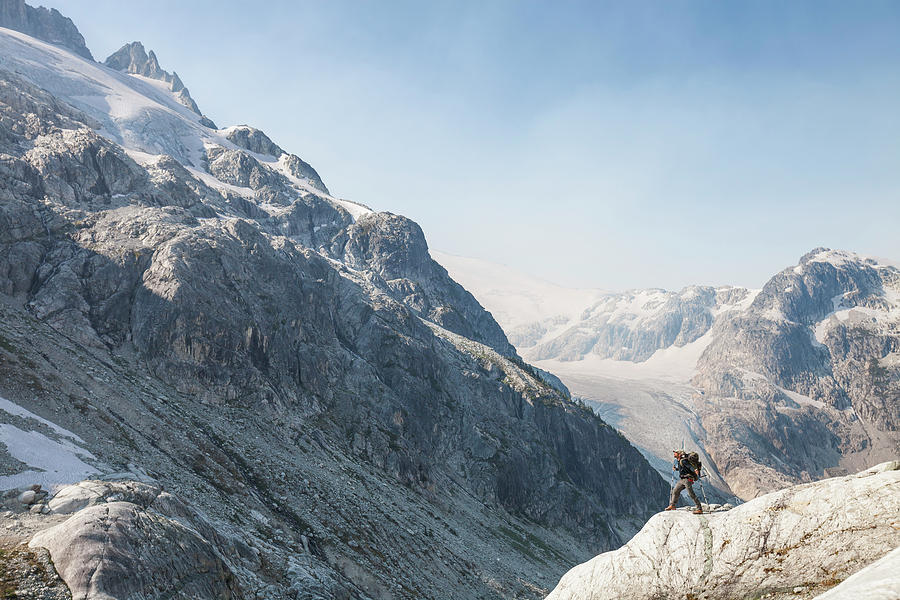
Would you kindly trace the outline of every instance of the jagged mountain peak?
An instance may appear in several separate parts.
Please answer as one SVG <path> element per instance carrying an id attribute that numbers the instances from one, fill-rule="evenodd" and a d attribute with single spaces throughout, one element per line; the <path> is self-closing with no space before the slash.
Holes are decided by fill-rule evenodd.
<path id="1" fill-rule="evenodd" d="M 771 278 L 765 285 L 749 309 L 773 321 L 785 321 L 807 324 L 817 323 L 840 307 L 848 308 L 870 302 L 876 297 L 892 305 L 890 287 L 896 276 L 891 273 L 900 273 L 896 267 L 856 252 L 823 248 L 817 248 L 801 256 L 797 265 L 788 267 Z"/>
<path id="2" fill-rule="evenodd" d="M 272 157 L 278 160 L 288 175 L 294 177 L 308 181 L 314 188 L 329 195 L 330 193 L 316 170 L 310 165 L 297 156 L 286 152 L 269 138 L 263 131 L 247 125 L 238 125 L 225 128 L 222 131 L 227 139 L 240 148 L 259 155 L 262 160 Z"/>
<path id="3" fill-rule="evenodd" d="M 105 65 L 117 70 L 150 76 L 155 78 L 161 70 L 158 60 L 153 50 L 148 53 L 141 41 L 135 41 L 124 45 L 118 50 L 109 56 L 104 62 Z"/>
<path id="4" fill-rule="evenodd" d="M 141 41 L 135 41 L 124 45 L 105 60 L 104 64 L 113 69 L 131 74 L 139 75 L 168 83 L 171 91 L 179 102 L 197 114 L 203 116 L 195 101 L 191 97 L 189 91 L 175 72 L 170 73 L 162 68 L 156 55 L 153 50 L 147 51 Z M 208 127 L 217 128 L 210 120 Z"/>
<path id="5" fill-rule="evenodd" d="M 0 26 L 22 32 L 42 40 L 68 49 L 89 60 L 93 60 L 93 56 L 85 44 L 85 40 L 73 22 L 55 9 L 48 9 L 44 7 L 33 7 L 27 4 L 22 0 L 0 0 Z"/>
<path id="6" fill-rule="evenodd" d="M 224 129 L 227 138 L 234 143 L 239 146 L 250 151 L 279 158 L 285 151 L 277 145 L 262 131 L 248 125 L 244 124 L 229 127 Z"/>
<path id="7" fill-rule="evenodd" d="M 22 33 L 0 31 L 0 67 L 42 87 L 54 97 L 81 111 L 101 135 L 122 146 L 137 162 L 155 162 L 159 155 L 171 156 L 207 183 L 220 190 L 248 197 L 263 193 L 265 202 L 280 195 L 279 203 L 310 192 L 331 195 L 315 169 L 296 155 L 283 152 L 276 161 L 273 157 L 255 153 L 228 139 L 226 130 L 220 132 L 212 122 L 182 102 L 187 93 L 178 77 L 157 67 L 159 61 L 139 41 L 127 44 L 108 59 L 109 67 L 80 59 L 63 49 L 44 44 Z M 218 163 L 220 179 L 210 172 L 213 153 L 218 157 L 225 151 L 226 164 Z M 332 199 L 357 215 L 371 211 L 357 204 Z M 239 159 L 235 152 L 248 154 L 239 161 L 249 172 L 234 173 L 231 163 Z M 251 187 L 249 170 L 256 173 Z"/>
<path id="8" fill-rule="evenodd" d="M 795 268 L 798 272 L 805 266 L 820 263 L 826 263 L 838 268 L 844 267 L 848 265 L 868 265 L 877 268 L 882 268 L 897 269 L 896 265 L 891 261 L 875 257 L 852 251 L 822 247 L 818 247 L 803 255 Z"/>
<path id="9" fill-rule="evenodd" d="M 813 262 L 828 262 L 834 264 L 840 264 L 847 261 L 866 261 L 867 257 L 855 252 L 838 249 L 833 249 L 826 247 L 816 247 L 805 254 L 801 257 L 798 264 L 802 265 Z"/>

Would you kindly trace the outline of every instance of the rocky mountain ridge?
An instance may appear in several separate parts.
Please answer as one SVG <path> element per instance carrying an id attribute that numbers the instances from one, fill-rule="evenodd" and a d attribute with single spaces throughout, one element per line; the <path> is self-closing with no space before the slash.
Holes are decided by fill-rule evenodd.
<path id="1" fill-rule="evenodd" d="M 94 60 L 85 44 L 85 40 L 72 21 L 55 9 L 49 9 L 42 7 L 33 7 L 25 4 L 24 0 L 0 0 L 0 27 L 19 31 L 31 36 L 68 49 L 89 60 Z"/>
<path id="2" fill-rule="evenodd" d="M 153 50 L 146 52 L 142 43 L 137 41 L 123 46 L 104 61 L 104 65 L 113 69 L 134 75 L 138 75 L 166 83 L 179 102 L 197 114 L 203 116 L 199 108 L 176 72 L 170 73 L 161 68 Z M 214 123 L 208 119 L 200 121 L 212 129 L 217 129 Z"/>
<path id="3" fill-rule="evenodd" d="M 532 330 L 532 337 L 523 337 L 515 331 L 513 335 L 526 357 L 535 361 L 554 359 L 565 361 L 580 360 L 589 355 L 623 361 L 644 362 L 658 350 L 674 347 L 682 347 L 699 339 L 710 330 L 718 314 L 739 308 L 752 301 L 755 293 L 749 289 L 730 287 L 690 286 L 678 292 L 672 292 L 660 289 L 634 290 L 617 294 L 608 293 L 585 309 L 576 320 L 560 323 L 559 317 L 552 317 Z"/>
<path id="4" fill-rule="evenodd" d="M 570 563 L 626 541 L 665 499 L 665 484 L 625 439 L 523 362 L 491 316 L 430 257 L 423 232 L 412 220 L 331 196 L 313 169 L 250 128 L 214 130 L 157 84 L 92 62 L 18 32 L 2 31 L 0 35 L 0 396 L 0 481 L 13 490 L 37 479 L 49 487 L 92 477 L 143 482 L 153 488 L 125 507 L 112 491 L 83 524 L 178 538 L 216 576 L 215 590 L 227 597 L 305 598 L 540 597 Z M 154 561 L 134 539 L 109 537 L 98 546 L 138 568 Z M 203 514 L 201 519 L 167 512 L 151 499 L 162 489 Z M 76 539 L 59 529 L 34 541 L 40 548 L 62 547 Z M 118 593 L 155 599 L 164 593 L 150 584 Z M 2 535 L 24 536 L 20 520 Z M 62 568 L 64 578 L 79 578 L 77 566 Z"/>
<path id="5" fill-rule="evenodd" d="M 712 340 L 697 363 L 697 373 L 691 382 L 708 398 L 719 398 L 741 410 L 727 426 L 709 410 L 705 423 L 716 448 L 715 461 L 724 470 L 740 471 L 749 458 L 756 468 L 732 478 L 732 488 L 746 496 L 766 487 L 768 483 L 816 479 L 833 467 L 857 469 L 861 462 L 900 456 L 900 431 L 897 420 L 900 392 L 900 268 L 849 252 L 818 248 L 802 257 L 798 265 L 788 268 L 770 279 L 746 311 L 730 315 L 716 324 Z"/>

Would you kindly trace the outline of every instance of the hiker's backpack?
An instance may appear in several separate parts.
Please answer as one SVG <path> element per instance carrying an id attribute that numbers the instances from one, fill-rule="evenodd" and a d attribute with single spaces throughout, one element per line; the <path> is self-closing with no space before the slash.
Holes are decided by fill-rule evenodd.
<path id="1" fill-rule="evenodd" d="M 689 465 L 698 473 L 700 473 L 702 466 L 699 456 L 697 452 L 688 452 L 685 457 Z"/>

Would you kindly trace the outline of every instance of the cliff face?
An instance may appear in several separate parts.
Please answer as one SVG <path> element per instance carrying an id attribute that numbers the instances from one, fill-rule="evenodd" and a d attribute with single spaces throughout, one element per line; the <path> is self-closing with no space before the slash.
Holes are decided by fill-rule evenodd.
<path id="1" fill-rule="evenodd" d="M 247 150 L 141 80 L 30 43 L 25 36 L 3 33 L 0 44 L 22 75 L 0 70 L 0 394 L 12 401 L 0 414 L 11 437 L 0 463 L 11 487 L 29 476 L 47 484 L 71 482 L 75 475 L 142 477 L 202 511 L 216 534 L 251 548 L 254 560 L 224 545 L 214 552 L 168 521 L 179 515 L 150 516 L 151 500 L 85 513 L 81 527 L 99 521 L 136 535 L 121 537 L 121 550 L 142 565 L 140 535 L 172 537 L 192 547 L 192 555 L 228 580 L 214 588 L 238 598 L 249 589 L 266 597 L 407 597 L 540 596 L 569 562 L 621 544 L 665 501 L 666 485 L 625 439 L 582 406 L 547 384 L 518 357 L 491 316 L 429 256 L 423 232 L 410 220 L 332 197 L 288 160 Z M 15 441 L 36 435 L 76 469 L 38 471 Z M 57 552 L 78 534 L 58 530 L 37 544 Z M 143 103 L 139 114 L 115 108 L 122 99 Z M 110 113 L 98 112 L 92 95 L 102 97 Z M 150 151 L 172 147 L 175 156 Z"/>
<path id="2" fill-rule="evenodd" d="M 24 0 L 0 0 L 0 27 L 16 30 L 36 38 L 68 49 L 89 60 L 94 60 L 85 44 L 85 40 L 71 20 L 60 13 L 55 9 L 49 9 L 42 7 L 33 7 L 25 4 Z"/>
<path id="3" fill-rule="evenodd" d="M 815 478 L 831 467 L 858 468 L 860 461 L 896 456 L 900 435 L 897 417 L 900 398 L 900 366 L 896 360 L 900 345 L 900 269 L 847 252 L 817 249 L 804 256 L 798 265 L 773 276 L 748 309 L 721 319 L 714 327 L 712 341 L 699 360 L 693 382 L 708 398 L 731 410 L 727 422 L 710 405 L 704 420 L 716 450 L 711 453 L 720 468 L 732 471 L 731 488 L 745 496 L 767 489 L 767 482 Z"/>
<path id="4" fill-rule="evenodd" d="M 697 365 L 702 374 L 697 380 L 709 391 L 721 395 L 741 395 L 743 388 L 734 382 L 741 378 L 725 374 L 735 367 L 761 375 L 776 385 L 840 410 L 853 406 L 861 416 L 883 429 L 898 430 L 897 411 L 885 410 L 884 398 L 898 395 L 893 385 L 892 366 L 880 365 L 881 359 L 900 350 L 900 340 L 896 331 L 897 301 L 900 296 L 900 270 L 888 265 L 865 261 L 849 253 L 818 249 L 804 256 L 796 267 L 786 269 L 769 280 L 749 309 L 720 323 L 714 340 Z"/>

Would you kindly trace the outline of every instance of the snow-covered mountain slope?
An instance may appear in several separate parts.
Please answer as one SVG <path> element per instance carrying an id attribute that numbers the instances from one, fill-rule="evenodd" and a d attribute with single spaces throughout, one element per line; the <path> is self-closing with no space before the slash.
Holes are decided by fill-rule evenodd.
<path id="1" fill-rule="evenodd" d="M 448 263 L 454 276 L 465 282 L 506 328 L 537 333 L 530 338 L 512 336 L 521 354 L 537 366 L 559 376 L 569 388 L 625 433 L 666 477 L 671 449 L 683 443 L 704 453 L 715 484 L 726 495 L 733 493 L 745 498 L 791 483 L 822 477 L 828 468 L 853 468 L 900 455 L 900 433 L 897 422 L 900 375 L 900 313 L 898 269 L 889 262 L 838 250 L 817 249 L 772 278 L 763 289 L 689 287 L 679 292 L 643 290 L 603 296 L 548 332 L 545 324 L 556 312 L 539 313 L 531 323 L 504 319 L 529 292 L 525 277 L 504 291 L 504 279 L 475 278 L 464 272 L 471 264 L 458 260 Z M 566 297 L 561 289 L 553 289 L 553 298 Z M 572 291 L 572 300 L 584 298 L 580 291 Z M 491 282 L 483 293 L 479 288 L 483 281 Z"/>
<path id="2" fill-rule="evenodd" d="M 740 310 L 751 303 L 755 292 L 741 288 L 717 288 L 692 286 L 677 293 L 658 289 L 638 290 L 615 294 L 608 294 L 596 301 L 563 329 L 545 336 L 524 352 L 527 357 L 536 360 L 558 359 L 563 361 L 580 360 L 586 357 L 610 358 L 614 360 L 640 363 L 655 357 L 659 351 L 683 348 L 700 340 L 709 330 L 718 315 L 735 310 Z"/>
<path id="3" fill-rule="evenodd" d="M 273 179 L 295 189 L 294 196 L 312 192 L 355 212 L 372 212 L 358 204 L 330 197 L 318 177 L 297 168 L 300 164 L 311 167 L 300 159 L 287 154 L 276 157 L 244 150 L 229 139 L 229 131 L 211 129 L 204 117 L 182 103 L 181 87 L 176 92 L 171 83 L 136 73 L 129 74 L 72 54 L 64 49 L 12 30 L 0 29 L 0 67 L 23 77 L 79 110 L 95 121 L 100 134 L 129 151 L 137 162 L 153 161 L 159 155 L 171 156 L 208 184 L 223 190 L 234 184 L 250 197 L 263 185 Z M 232 161 L 234 151 L 241 152 L 245 163 L 252 163 L 259 171 L 254 182 L 225 174 L 209 176 L 210 152 L 217 152 Z"/>
<path id="4" fill-rule="evenodd" d="M 568 361 L 595 360 L 591 372 L 621 373 L 625 378 L 646 378 L 655 376 L 687 382 L 700 354 L 710 340 L 706 335 L 718 315 L 748 307 L 758 292 L 744 288 L 691 286 L 678 292 L 657 289 L 635 290 L 619 293 L 590 289 L 567 288 L 534 278 L 503 265 L 432 251 L 432 255 L 463 285 L 474 292 L 503 326 L 510 339 L 524 356 L 535 361 Z M 628 365 L 650 362 L 645 372 Z"/>
<path id="5" fill-rule="evenodd" d="M 735 598 L 812 598 L 900 546 L 900 462 L 893 461 L 854 475 L 794 487 L 764 495 L 729 511 L 696 516 L 684 511 L 664 512 L 653 517 L 635 537 L 622 548 L 601 555 L 570 570 L 546 600 L 648 600 L 660 598 L 703 598 L 707 600 L 729 600 Z M 886 595 L 875 598 L 900 598 L 900 586 L 895 575 L 884 572 L 884 565 L 874 565 L 866 581 L 848 581 L 845 590 L 825 594 L 822 598 L 863 598 L 853 595 L 857 585 L 883 590 Z"/>
<path id="6" fill-rule="evenodd" d="M 655 288 L 616 293 L 593 289 L 566 288 L 524 274 L 503 265 L 432 251 L 432 255 L 464 286 L 476 292 L 481 301 L 499 321 L 518 350 L 531 360 L 579 361 L 586 358 L 612 359 L 616 363 L 642 363 L 656 357 L 653 372 L 685 381 L 683 365 L 686 359 L 676 359 L 677 351 L 655 355 L 657 351 L 682 348 L 702 339 L 718 315 L 733 310 L 741 310 L 750 304 L 758 291 L 741 288 L 691 286 L 677 293 Z M 708 339 L 704 343 L 692 346 L 687 353 L 695 362 Z M 679 362 L 670 369 L 665 363 Z"/>
<path id="7" fill-rule="evenodd" d="M 113 69 L 133 75 L 141 76 L 153 80 L 165 83 L 178 102 L 187 107 L 202 117 L 201 111 L 190 95 L 177 73 L 170 73 L 162 69 L 154 52 L 150 50 L 148 55 L 141 42 L 133 42 L 123 46 L 104 61 L 104 65 Z M 207 119 L 200 119 L 202 124 L 212 129 L 216 128 L 214 123 Z"/>

